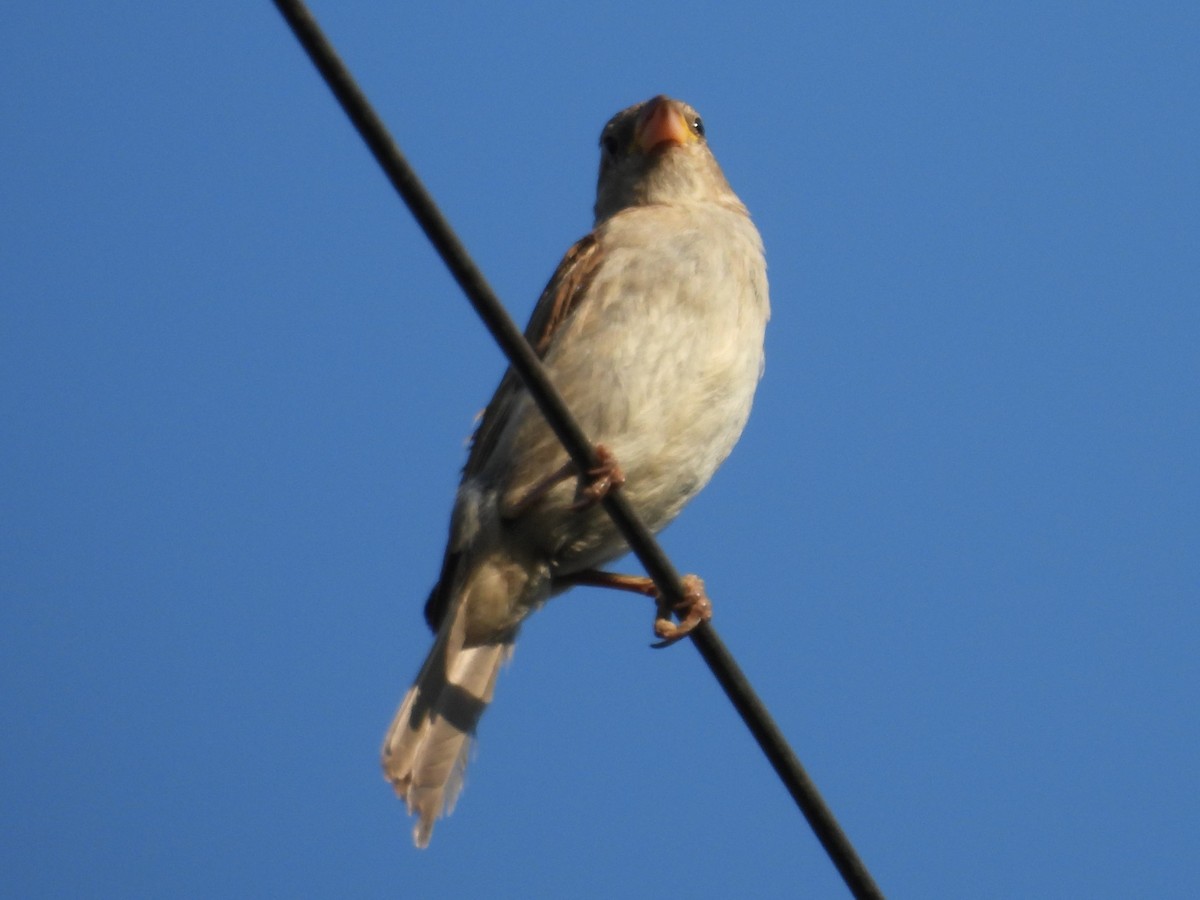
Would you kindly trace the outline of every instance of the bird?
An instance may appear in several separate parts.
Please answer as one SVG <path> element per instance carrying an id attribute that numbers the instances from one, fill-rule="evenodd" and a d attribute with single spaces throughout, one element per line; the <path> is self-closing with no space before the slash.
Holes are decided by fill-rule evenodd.
<path id="1" fill-rule="evenodd" d="M 575 467 L 513 370 L 507 370 L 476 428 L 453 507 L 441 572 L 424 608 L 435 641 L 385 736 L 381 754 L 384 775 L 414 816 L 413 842 L 426 848 L 436 819 L 452 810 L 463 781 L 470 744 L 524 619 L 553 596 L 582 583 L 658 595 L 649 579 L 599 570 L 629 549 L 599 502 L 608 491 L 620 490 L 651 531 L 658 532 L 706 485 L 742 434 L 764 366 L 764 335 L 770 313 L 763 240 L 709 148 L 704 123 L 692 106 L 660 94 L 616 113 L 602 129 L 593 229 L 567 251 L 535 306 L 525 336 L 593 444 L 600 465 L 584 472 Z M 712 615 L 700 578 L 686 576 L 684 604 L 675 611 L 659 603 L 653 630 L 665 642 L 675 641 Z"/>

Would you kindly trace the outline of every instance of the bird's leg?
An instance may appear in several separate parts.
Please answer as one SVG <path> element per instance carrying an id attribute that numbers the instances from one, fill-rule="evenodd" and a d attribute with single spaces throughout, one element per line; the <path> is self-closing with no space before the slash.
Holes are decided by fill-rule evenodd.
<path id="1" fill-rule="evenodd" d="M 553 488 L 563 481 L 577 474 L 577 467 L 573 461 L 569 460 L 552 473 L 544 477 L 531 486 L 527 492 L 510 506 L 504 515 L 508 518 L 518 518 L 543 497 Z"/>
<path id="2" fill-rule="evenodd" d="M 681 578 L 684 594 L 681 602 L 673 605 L 665 601 L 653 580 L 647 577 L 608 572 L 590 569 L 555 578 L 556 585 L 585 585 L 609 588 L 637 593 L 654 598 L 657 607 L 654 631 L 660 642 L 652 646 L 659 648 L 668 646 L 685 637 L 700 624 L 712 619 L 712 604 L 706 593 L 703 581 L 697 575 L 689 574 Z M 678 624 L 672 621 L 672 613 L 677 613 L 680 619 Z"/>
<path id="3" fill-rule="evenodd" d="M 613 454 L 603 444 L 597 444 L 594 449 L 599 463 L 596 467 L 588 470 L 585 477 L 580 477 L 575 500 L 570 508 L 575 511 L 581 511 L 589 508 L 602 500 L 611 490 L 624 484 L 625 477 Z M 525 512 L 561 482 L 578 475 L 579 468 L 571 459 L 556 470 L 538 481 L 521 497 L 513 503 L 506 514 L 507 518 L 517 518 Z"/>

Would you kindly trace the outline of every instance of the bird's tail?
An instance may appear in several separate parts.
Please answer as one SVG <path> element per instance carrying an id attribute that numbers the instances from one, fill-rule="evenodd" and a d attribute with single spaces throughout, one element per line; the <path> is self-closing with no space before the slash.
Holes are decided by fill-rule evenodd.
<path id="1" fill-rule="evenodd" d="M 492 698 L 499 668 L 511 655 L 515 631 L 487 642 L 465 647 L 466 604 L 461 602 L 443 621 L 434 644 L 415 681 L 404 698 L 382 745 L 383 772 L 411 813 L 419 817 L 412 833 L 415 845 L 422 848 L 427 847 L 436 818 L 451 811 L 462 784 L 470 745 L 476 724 Z"/>

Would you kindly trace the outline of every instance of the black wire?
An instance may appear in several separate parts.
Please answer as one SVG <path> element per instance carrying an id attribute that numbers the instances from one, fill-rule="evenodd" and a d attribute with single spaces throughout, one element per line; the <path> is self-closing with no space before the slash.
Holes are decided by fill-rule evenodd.
<path id="1" fill-rule="evenodd" d="M 320 29 L 305 4 L 296 0 L 273 0 L 391 182 L 397 190 L 538 405 L 570 456 L 584 471 L 600 464 L 595 451 L 524 337 L 509 316 Z M 694 643 L 806 818 L 854 897 L 879 899 L 883 896 L 850 842 L 768 712 L 710 623 L 703 623 L 690 634 Z M 646 526 L 642 523 L 621 491 L 610 491 L 603 500 L 605 508 L 659 590 L 673 606 L 685 597 L 678 573 Z"/>

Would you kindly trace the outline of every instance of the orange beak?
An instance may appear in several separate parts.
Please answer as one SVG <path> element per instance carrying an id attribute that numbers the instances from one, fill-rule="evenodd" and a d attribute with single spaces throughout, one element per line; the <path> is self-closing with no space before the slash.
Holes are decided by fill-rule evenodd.
<path id="1" fill-rule="evenodd" d="M 665 96 L 660 95 L 647 102 L 639 114 L 635 127 L 635 143 L 642 152 L 647 153 L 665 145 L 682 145 L 696 139 L 694 135 L 675 103 Z"/>

